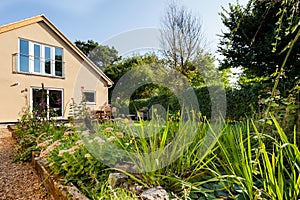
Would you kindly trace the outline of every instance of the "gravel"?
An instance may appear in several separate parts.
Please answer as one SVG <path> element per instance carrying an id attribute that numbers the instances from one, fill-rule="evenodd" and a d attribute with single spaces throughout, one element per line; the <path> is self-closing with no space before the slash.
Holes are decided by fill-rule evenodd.
<path id="1" fill-rule="evenodd" d="M 12 163 L 13 155 L 14 140 L 10 132 L 6 129 L 1 128 L 0 131 L 0 200 L 51 200 L 50 195 L 47 195 L 46 190 L 42 187 L 39 178 L 30 163 Z"/>

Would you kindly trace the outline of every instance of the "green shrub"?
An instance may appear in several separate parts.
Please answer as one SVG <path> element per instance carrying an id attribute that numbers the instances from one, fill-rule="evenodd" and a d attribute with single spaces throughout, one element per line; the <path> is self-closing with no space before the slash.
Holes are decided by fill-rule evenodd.
<path id="1" fill-rule="evenodd" d="M 61 136 L 68 127 L 58 126 L 58 123 L 53 119 L 45 120 L 35 115 L 27 110 L 25 110 L 21 118 L 16 125 L 14 132 L 17 141 L 15 147 L 17 154 L 13 161 L 30 161 L 32 152 L 38 150 L 37 143 L 42 142 L 47 138 L 51 137 L 55 140 Z"/>

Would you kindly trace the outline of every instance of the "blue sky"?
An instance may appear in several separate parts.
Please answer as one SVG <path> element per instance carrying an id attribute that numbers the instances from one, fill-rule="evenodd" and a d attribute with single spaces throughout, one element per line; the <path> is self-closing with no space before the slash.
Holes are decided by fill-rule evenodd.
<path id="1" fill-rule="evenodd" d="M 92 39 L 101 43 L 114 36 L 124 32 L 140 28 L 159 28 L 161 19 L 168 0 L 116 0 L 112 1 L 106 0 L 48 0 L 44 1 L 30 0 L 9 0 L 0 2 L 0 25 L 2 25 L 41 14 L 45 14 L 48 19 L 54 23 L 56 27 L 68 37 L 71 41 Z M 204 32 L 208 41 L 210 41 L 210 49 L 214 52 L 218 43 L 218 37 L 215 35 L 221 33 L 222 25 L 220 17 L 218 14 L 221 10 L 221 6 L 228 7 L 228 3 L 235 3 L 237 0 L 181 0 L 180 3 L 192 11 L 194 15 L 199 16 L 202 20 Z M 248 0 L 238 0 L 241 4 L 245 5 Z"/>

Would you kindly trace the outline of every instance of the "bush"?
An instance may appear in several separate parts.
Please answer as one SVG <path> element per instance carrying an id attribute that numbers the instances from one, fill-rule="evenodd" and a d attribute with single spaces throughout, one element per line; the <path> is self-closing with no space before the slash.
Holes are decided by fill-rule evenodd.
<path id="1" fill-rule="evenodd" d="M 257 98 L 264 92 L 263 88 L 253 87 L 246 87 L 246 86 L 239 89 L 228 89 L 226 92 L 227 109 L 226 112 L 226 119 L 230 121 L 236 121 L 244 119 L 248 116 L 252 116 L 253 113 L 259 113 L 263 109 L 258 103 L 259 99 Z M 176 113 L 181 110 L 179 103 L 175 95 L 169 95 L 164 94 L 145 99 L 137 99 L 131 100 L 130 105 L 130 113 L 136 113 L 136 110 L 142 109 L 144 107 L 151 108 L 152 105 L 159 104 L 161 105 L 172 114 Z M 199 107 L 201 114 L 209 119 L 211 115 L 211 98 L 207 87 L 202 87 L 194 90 L 196 95 L 198 99 Z"/>
<path id="2" fill-rule="evenodd" d="M 14 132 L 17 141 L 15 148 L 17 155 L 14 159 L 13 162 L 20 161 L 30 161 L 32 152 L 37 150 L 37 142 L 43 142 L 46 138 L 51 137 L 55 140 L 61 136 L 68 127 L 62 126 L 58 126 L 58 123 L 53 119 L 49 120 L 45 120 L 33 114 L 27 110 L 25 110 L 21 118 L 16 125 L 16 129 L 15 127 Z"/>

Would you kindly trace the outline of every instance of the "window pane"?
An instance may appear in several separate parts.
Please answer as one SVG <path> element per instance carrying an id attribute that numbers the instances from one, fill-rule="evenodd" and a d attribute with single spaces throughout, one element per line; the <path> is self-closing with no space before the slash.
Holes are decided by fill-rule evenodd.
<path id="1" fill-rule="evenodd" d="M 32 89 L 32 98 L 33 110 L 33 114 L 40 117 L 46 117 L 47 115 L 47 92 L 46 90 L 38 89 Z"/>
<path id="2" fill-rule="evenodd" d="M 60 48 L 55 48 L 55 75 L 58 76 L 62 76 L 62 49 Z"/>
<path id="3" fill-rule="evenodd" d="M 20 65 L 19 68 L 21 72 L 29 72 L 29 42 L 25 40 L 20 40 L 20 48 L 19 46 L 20 52 L 20 63 L 19 61 Z"/>
<path id="4" fill-rule="evenodd" d="M 86 102 L 89 103 L 95 103 L 96 102 L 95 99 L 95 92 L 84 92 Z"/>
<path id="5" fill-rule="evenodd" d="M 36 44 L 34 44 L 34 72 L 36 72 L 40 73 L 41 71 L 41 67 L 40 58 L 41 56 L 40 45 Z"/>
<path id="6" fill-rule="evenodd" d="M 61 117 L 62 115 L 63 105 L 62 91 L 58 90 L 49 90 L 49 105 L 50 113 L 50 117 L 54 117 L 56 116 Z"/>
<path id="7" fill-rule="evenodd" d="M 47 74 L 51 74 L 51 51 L 50 47 L 45 47 L 45 73 Z"/>
<path id="8" fill-rule="evenodd" d="M 29 53 L 29 42 L 25 40 L 20 40 L 20 54 L 28 55 Z"/>

